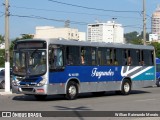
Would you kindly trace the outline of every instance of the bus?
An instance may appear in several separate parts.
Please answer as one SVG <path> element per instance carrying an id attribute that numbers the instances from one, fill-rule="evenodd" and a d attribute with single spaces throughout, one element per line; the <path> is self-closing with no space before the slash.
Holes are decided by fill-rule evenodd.
<path id="1" fill-rule="evenodd" d="M 29 39 L 25 40 L 19 40 L 15 42 L 13 54 L 13 80 L 12 91 L 15 93 L 19 93 L 29 95 L 34 95 L 37 100 L 45 99 L 49 95 L 55 95 L 60 94 L 65 95 L 66 98 L 70 100 L 76 99 L 79 93 L 85 93 L 89 92 L 92 93 L 99 94 L 103 93 L 107 91 L 114 91 L 119 94 L 128 95 L 132 90 L 144 87 L 155 85 L 156 76 L 155 67 L 155 51 L 153 46 L 136 45 L 128 44 L 120 44 L 100 42 L 81 41 L 60 39 Z"/>
<path id="2" fill-rule="evenodd" d="M 156 83 L 157 87 L 160 87 L 160 59 L 158 58 L 156 58 Z"/>

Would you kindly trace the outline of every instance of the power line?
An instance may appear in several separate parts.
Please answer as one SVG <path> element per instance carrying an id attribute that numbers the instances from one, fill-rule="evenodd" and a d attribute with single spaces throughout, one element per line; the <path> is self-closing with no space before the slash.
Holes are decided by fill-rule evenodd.
<path id="1" fill-rule="evenodd" d="M 109 10 L 97 8 L 90 7 L 77 5 L 63 2 L 61 2 L 54 0 L 48 0 L 48 1 L 56 3 L 70 6 L 82 8 L 87 9 L 95 10 L 99 11 L 112 12 L 119 12 L 128 13 L 128 12 L 132 13 L 136 13 L 140 14 L 142 12 L 140 11 L 123 11 L 113 10 Z"/>
<path id="2" fill-rule="evenodd" d="M 10 16 L 24 18 L 30 18 L 35 19 L 46 20 L 60 22 L 64 23 L 66 20 L 61 20 L 50 18 L 43 17 L 39 16 L 31 15 L 30 16 L 24 15 L 18 15 L 10 14 Z M 89 24 L 90 23 L 84 22 L 74 21 L 70 21 L 71 24 L 86 25 L 85 26 Z M 140 25 L 126 25 L 122 27 L 135 28 L 141 29 L 143 28 L 138 26 Z"/>
<path id="3" fill-rule="evenodd" d="M 99 16 L 103 16 L 116 17 L 128 19 L 142 19 L 139 17 L 133 17 L 119 16 L 105 15 L 95 14 L 91 13 L 93 14 L 89 13 L 77 12 L 65 11 L 61 11 L 50 9 L 43 9 L 28 7 L 23 7 L 15 6 L 11 6 L 14 8 L 22 9 L 33 10 L 40 11 L 53 12 L 53 11 L 56 12 L 64 13 L 75 14 L 87 15 L 96 16 L 94 15 Z"/>
<path id="4" fill-rule="evenodd" d="M 126 25 L 122 27 L 134 28 L 143 29 L 142 27 L 139 27 L 139 25 Z"/>
<path id="5" fill-rule="evenodd" d="M 18 15 L 10 14 L 10 16 L 12 16 L 24 18 L 32 18 L 36 19 L 47 20 L 59 22 L 63 22 L 63 23 L 67 20 L 62 20 L 50 18 L 43 17 L 39 16 L 31 15 L 30 16 L 24 15 Z M 69 22 L 73 24 L 86 25 L 90 23 L 76 21 L 71 21 Z"/>

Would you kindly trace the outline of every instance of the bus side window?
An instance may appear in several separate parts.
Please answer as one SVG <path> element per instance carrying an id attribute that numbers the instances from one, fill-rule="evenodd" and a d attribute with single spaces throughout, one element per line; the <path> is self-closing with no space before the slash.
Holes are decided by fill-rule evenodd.
<path id="1" fill-rule="evenodd" d="M 136 66 L 139 65 L 139 54 L 140 54 L 139 50 L 133 49 L 129 50 L 130 52 L 130 56 L 132 59 L 132 66 Z"/>
<path id="2" fill-rule="evenodd" d="M 107 51 L 106 52 L 106 48 L 98 48 L 98 64 L 101 65 L 106 65 L 107 64 L 106 60 L 107 62 L 107 56 L 105 56 Z"/>
<path id="3" fill-rule="evenodd" d="M 85 62 L 85 65 L 96 65 L 97 64 L 97 60 L 96 56 L 97 56 L 96 48 L 92 47 L 81 47 L 81 54 L 83 54 Z"/>
<path id="4" fill-rule="evenodd" d="M 55 69 L 60 68 L 64 66 L 63 61 L 63 49 L 62 48 L 57 46 L 58 45 L 52 45 L 49 49 L 49 57 L 48 55 L 49 59 L 49 66 L 50 64 L 49 68 L 51 69 Z"/>
<path id="5" fill-rule="evenodd" d="M 106 54 L 105 58 L 106 56 L 106 61 L 107 65 L 112 65 L 111 53 L 111 49 L 109 48 L 107 48 L 106 52 L 105 56 Z"/>
<path id="6" fill-rule="evenodd" d="M 66 53 L 65 51 L 66 55 L 66 65 L 79 65 L 80 61 L 80 47 L 78 46 L 66 46 Z"/>
<path id="7" fill-rule="evenodd" d="M 122 64 L 123 66 L 127 65 L 127 61 L 128 51 L 125 49 L 123 49 L 122 52 Z"/>
<path id="8" fill-rule="evenodd" d="M 97 56 L 96 58 L 97 54 L 96 48 L 91 48 L 92 60 L 92 65 L 96 65 L 97 63 L 97 59 L 96 61 Z"/>
<path id="9" fill-rule="evenodd" d="M 150 50 L 143 50 L 143 59 L 144 63 L 142 64 L 149 66 L 153 65 L 153 52 Z M 147 56 L 152 56 L 150 57 Z"/>

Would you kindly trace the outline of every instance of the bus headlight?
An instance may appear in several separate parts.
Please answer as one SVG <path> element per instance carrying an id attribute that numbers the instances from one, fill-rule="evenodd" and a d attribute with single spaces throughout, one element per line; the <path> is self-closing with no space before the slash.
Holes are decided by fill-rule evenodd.
<path id="1" fill-rule="evenodd" d="M 19 84 L 20 82 L 16 77 L 12 77 L 12 85 L 17 86 L 21 84 Z"/>
<path id="2" fill-rule="evenodd" d="M 21 81 L 16 80 L 12 80 L 12 85 L 15 86 L 19 86 L 20 85 L 19 82 Z"/>
<path id="3" fill-rule="evenodd" d="M 37 85 L 38 86 L 43 86 L 46 82 L 48 80 L 44 79 L 40 81 Z"/>

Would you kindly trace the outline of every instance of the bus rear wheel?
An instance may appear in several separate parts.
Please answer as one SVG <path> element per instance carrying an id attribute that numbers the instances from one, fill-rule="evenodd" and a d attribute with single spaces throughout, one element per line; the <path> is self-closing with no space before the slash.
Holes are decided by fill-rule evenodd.
<path id="1" fill-rule="evenodd" d="M 78 94 L 78 84 L 76 82 L 72 81 L 70 81 L 67 86 L 66 93 L 66 98 L 69 100 L 73 100 L 77 98 Z"/>
<path id="2" fill-rule="evenodd" d="M 121 87 L 121 93 L 122 95 L 126 95 L 130 94 L 131 90 L 131 83 L 128 79 L 124 79 L 124 80 Z"/>

